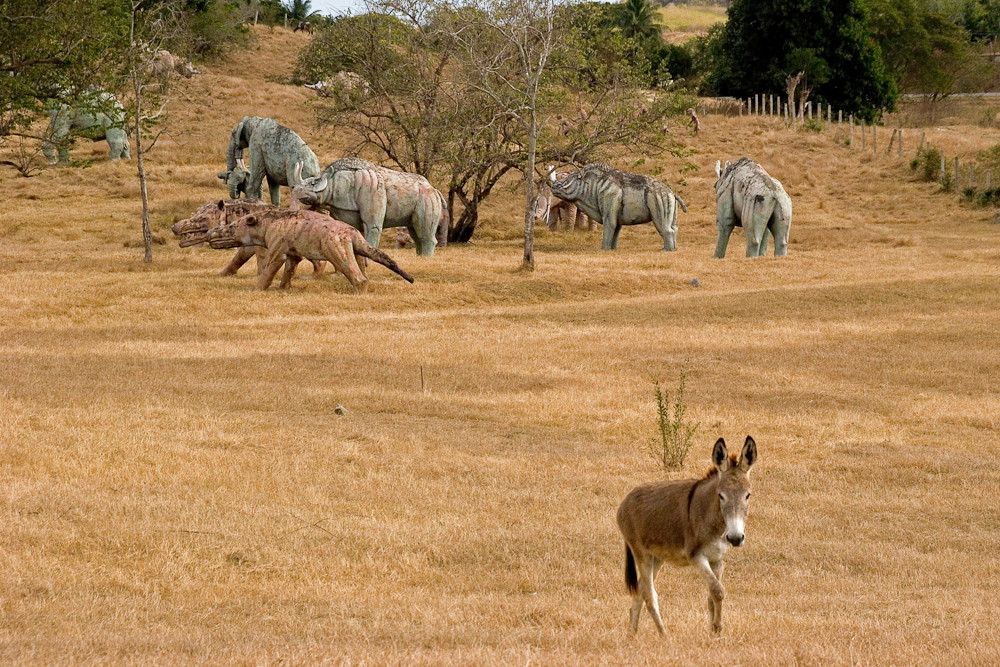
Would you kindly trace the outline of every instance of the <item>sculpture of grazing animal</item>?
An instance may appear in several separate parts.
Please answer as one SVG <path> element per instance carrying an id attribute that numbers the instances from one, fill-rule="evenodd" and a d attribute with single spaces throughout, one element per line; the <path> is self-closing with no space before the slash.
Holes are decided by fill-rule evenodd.
<path id="1" fill-rule="evenodd" d="M 385 168 L 359 158 L 342 158 L 325 167 L 320 175 L 304 179 L 292 190 L 293 204 L 315 209 L 322 207 L 329 209 L 332 216 L 364 232 L 365 238 L 370 245 L 377 247 L 384 228 L 405 226 L 413 240 L 418 255 L 432 255 L 439 241 L 438 232 L 447 228 L 440 223 L 446 219 L 447 204 L 442 194 L 422 176 Z"/>
<path id="2" fill-rule="evenodd" d="M 724 258 L 731 233 L 736 226 L 742 226 L 746 237 L 746 253 L 748 257 L 766 256 L 769 236 L 775 237 L 774 257 L 785 256 L 792 217 L 792 203 L 780 182 L 769 175 L 762 166 L 745 157 L 734 163 L 726 162 L 724 169 L 718 160 L 715 166 L 717 177 L 715 185 L 717 204 L 717 244 L 715 258 Z"/>
<path id="3" fill-rule="evenodd" d="M 210 202 L 201 207 L 188 218 L 175 223 L 171 229 L 175 236 L 179 238 L 179 247 L 186 247 L 198 245 L 207 242 L 209 231 L 247 215 L 276 208 L 258 199 L 236 199 L 227 201 Z M 264 269 L 263 256 L 263 248 L 245 247 L 240 246 L 229 264 L 218 275 L 225 276 L 234 275 L 244 263 L 256 255 L 258 276 Z M 323 262 L 313 262 L 313 277 L 319 277 L 323 272 Z"/>
<path id="4" fill-rule="evenodd" d="M 243 246 L 262 246 L 267 248 L 264 257 L 264 269 L 258 278 L 258 289 L 266 290 L 283 263 L 286 268 L 279 287 L 284 290 L 290 282 L 296 267 L 303 258 L 315 261 L 327 260 L 350 281 L 356 292 L 365 291 L 368 280 L 357 260 L 358 256 L 368 258 L 385 266 L 411 283 L 414 279 L 385 253 L 367 243 L 356 228 L 317 212 L 305 210 L 287 210 L 273 208 L 245 216 L 209 232 L 208 239 L 212 248 L 227 248 Z"/>
<path id="5" fill-rule="evenodd" d="M 704 478 L 659 482 L 634 488 L 624 499 L 617 512 L 617 522 L 625 542 L 625 580 L 633 599 L 630 611 L 630 629 L 636 633 L 643 605 L 647 608 L 659 633 L 665 634 L 659 611 L 654 579 L 661 564 L 666 562 L 680 566 L 691 565 L 705 580 L 709 589 L 708 605 L 712 632 L 717 634 L 722 628 L 722 603 L 725 593 L 721 582 L 726 554 L 730 546 L 741 546 L 744 542 L 750 492 L 749 472 L 757 458 L 756 443 L 748 436 L 739 457 L 729 455 L 724 440 L 720 437 L 712 451 L 713 468 Z"/>
<path id="6" fill-rule="evenodd" d="M 312 35 L 314 32 L 314 28 L 311 22 L 307 21 L 299 21 L 293 30 L 293 33 L 301 30 L 306 33 Z"/>
<path id="7" fill-rule="evenodd" d="M 550 184 L 553 195 L 574 204 L 590 217 L 601 222 L 603 226 L 602 249 L 612 250 L 617 248 L 618 239 L 622 226 L 652 222 L 664 241 L 663 251 L 676 250 L 677 216 L 677 205 L 687 213 L 686 204 L 666 185 L 648 176 L 630 174 L 599 163 L 591 163 L 560 179 L 553 175 Z"/>
<path id="8" fill-rule="evenodd" d="M 50 107 L 50 121 L 47 135 L 50 140 L 44 141 L 42 145 L 43 154 L 51 164 L 59 163 L 69 164 L 68 144 L 70 133 L 96 141 L 106 140 L 109 145 L 109 161 L 115 161 L 121 158 L 130 159 L 130 145 L 125 128 L 126 124 L 124 108 L 111 93 L 97 91 L 84 98 L 76 107 L 59 101 Z M 58 146 L 58 159 L 55 155 Z"/>
<path id="9" fill-rule="evenodd" d="M 295 187 L 301 178 L 314 176 L 320 172 L 318 159 L 305 142 L 293 131 L 270 118 L 244 117 L 232 131 L 227 150 L 227 168 L 225 180 L 229 186 L 230 198 L 237 199 L 240 193 L 230 176 L 237 167 L 244 151 L 248 151 L 249 173 L 245 187 L 248 198 L 261 199 L 263 181 L 266 176 L 271 203 L 276 206 L 280 205 L 280 185 Z"/>

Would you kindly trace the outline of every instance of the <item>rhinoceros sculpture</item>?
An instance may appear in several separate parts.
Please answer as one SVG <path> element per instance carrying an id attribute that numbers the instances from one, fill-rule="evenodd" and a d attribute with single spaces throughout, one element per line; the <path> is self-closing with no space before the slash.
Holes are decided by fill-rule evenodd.
<path id="1" fill-rule="evenodd" d="M 666 185 L 648 176 L 627 173 L 599 163 L 588 164 L 560 179 L 552 173 L 550 184 L 553 195 L 559 198 L 573 203 L 589 217 L 600 221 L 603 226 L 602 249 L 613 250 L 617 248 L 618 240 L 622 226 L 640 224 L 651 222 L 662 237 L 664 243 L 662 251 L 676 250 L 677 219 L 677 206 L 687 213 L 686 203 Z"/>
<path id="2" fill-rule="evenodd" d="M 761 165 L 745 157 L 734 163 L 726 162 L 724 168 L 718 160 L 715 166 L 717 178 L 715 185 L 717 204 L 717 226 L 718 234 L 715 258 L 724 258 L 730 235 L 736 226 L 742 226 L 746 237 L 746 253 L 748 257 L 766 256 L 769 236 L 774 236 L 774 257 L 785 256 L 792 216 L 792 206 L 790 198 L 779 181 L 768 174 Z"/>

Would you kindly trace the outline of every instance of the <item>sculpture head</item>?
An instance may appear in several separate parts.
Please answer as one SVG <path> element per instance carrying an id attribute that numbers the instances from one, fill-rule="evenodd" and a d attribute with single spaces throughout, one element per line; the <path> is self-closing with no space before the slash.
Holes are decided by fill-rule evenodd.
<path id="1" fill-rule="evenodd" d="M 246 215 L 267 205 L 260 200 L 241 199 L 227 201 L 221 200 L 203 205 L 188 218 L 175 223 L 171 229 L 175 236 L 179 237 L 179 247 L 187 247 L 197 245 L 208 241 L 208 233 L 212 230 L 224 225 L 230 220 Z"/>
<path id="2" fill-rule="evenodd" d="M 213 249 L 224 249 L 263 244 L 263 229 L 256 214 L 249 214 L 210 230 L 207 234 L 207 241 Z"/>
<path id="3" fill-rule="evenodd" d="M 326 191 L 331 184 L 331 180 L 325 169 L 319 175 L 301 180 L 292 189 L 292 208 L 317 206 L 323 201 Z M 301 177 L 301 167 L 297 167 L 296 178 Z"/>
<path id="4" fill-rule="evenodd" d="M 559 198 L 568 201 L 577 201 L 585 196 L 585 181 L 583 175 L 583 170 L 579 170 L 566 174 L 557 174 L 554 170 L 550 170 L 550 186 L 553 194 Z"/>
<path id="5" fill-rule="evenodd" d="M 727 160 L 724 167 L 722 165 L 720 160 L 717 160 L 715 164 L 715 171 L 717 178 L 715 183 L 715 187 L 717 187 L 719 182 L 726 171 L 730 168 L 732 163 Z"/>

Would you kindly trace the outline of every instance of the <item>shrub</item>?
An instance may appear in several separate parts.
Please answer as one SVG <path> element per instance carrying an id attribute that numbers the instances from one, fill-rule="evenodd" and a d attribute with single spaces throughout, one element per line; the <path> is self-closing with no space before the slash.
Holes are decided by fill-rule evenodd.
<path id="1" fill-rule="evenodd" d="M 929 182 L 933 182 L 938 181 L 941 177 L 941 154 L 939 150 L 935 148 L 922 148 L 911 162 L 911 170 L 920 172 L 922 179 Z"/>
<path id="2" fill-rule="evenodd" d="M 685 401 L 686 370 L 682 370 L 672 406 L 668 391 L 662 390 L 658 381 L 653 380 L 657 409 L 657 425 L 658 435 L 649 441 L 649 453 L 655 459 L 668 471 L 681 468 L 692 445 L 693 438 L 700 423 L 692 425 L 685 421 L 687 407 Z"/>

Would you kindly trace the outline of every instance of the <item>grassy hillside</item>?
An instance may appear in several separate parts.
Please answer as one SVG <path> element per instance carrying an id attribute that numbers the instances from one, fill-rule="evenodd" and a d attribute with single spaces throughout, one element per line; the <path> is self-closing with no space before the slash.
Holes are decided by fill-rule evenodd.
<path id="1" fill-rule="evenodd" d="M 410 250 L 389 252 L 417 279 L 413 286 L 375 265 L 368 294 L 356 297 L 342 277 L 297 280 L 288 292 L 255 292 L 250 267 L 234 278 L 216 278 L 230 253 L 158 244 L 151 267 L 141 262 L 134 163 L 108 164 L 101 145 L 79 145 L 73 156 L 96 159 L 88 169 L 55 168 L 27 180 L 0 166 L 6 204 L 0 212 L 0 604 L 0 661 L 7 663 L 361 663 L 895 664 L 996 662 L 1000 638 L 994 610 L 1000 531 L 994 500 L 1000 479 L 997 323 L 1000 319 L 1000 230 L 989 211 L 964 208 L 934 185 L 913 182 L 903 162 L 850 149 L 825 134 L 790 131 L 758 119 L 708 116 L 690 148 L 699 171 L 679 176 L 680 161 L 664 156 L 620 155 L 617 166 L 662 175 L 687 200 L 675 253 L 662 253 L 651 225 L 624 230 L 618 252 L 600 252 L 598 232 L 539 233 L 536 272 L 519 272 L 519 193 L 505 192 L 491 203 L 476 242 L 418 259 Z M 657 581 L 667 640 L 643 617 L 638 638 L 630 637 L 615 509 L 630 487 L 663 476 L 645 452 L 656 422 L 651 378 L 672 389 L 686 364 L 690 415 L 702 424 L 683 475 L 701 475 L 718 435 L 737 445 L 750 432 L 760 445 L 746 545 L 729 553 L 722 638 L 709 639 L 704 586 L 693 572 L 665 568 Z M 172 219 L 225 194 L 217 179 L 230 129 L 244 114 L 270 115 L 300 131 L 324 162 L 343 154 L 346 139 L 314 129 L 306 89 L 281 85 L 305 36 L 263 29 L 253 50 L 186 83 L 171 118 L 172 136 L 149 157 L 156 232 L 167 240 Z M 714 160 L 753 155 L 784 183 L 796 206 L 788 258 L 747 260 L 736 234 L 727 260 L 715 260 Z M 957 124 L 939 132 L 960 137 L 983 130 Z"/>
<path id="2" fill-rule="evenodd" d="M 659 9 L 659 21 L 666 30 L 665 35 L 666 39 L 673 43 L 682 43 L 694 37 L 706 34 L 709 28 L 715 24 L 725 22 L 726 18 L 726 7 L 711 5 L 671 4 Z"/>

